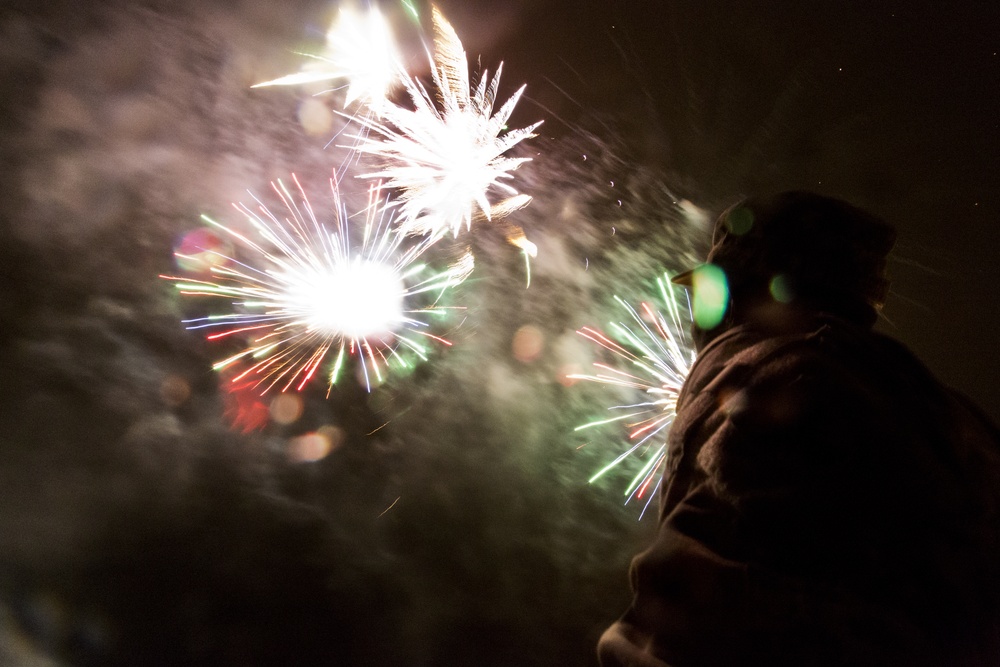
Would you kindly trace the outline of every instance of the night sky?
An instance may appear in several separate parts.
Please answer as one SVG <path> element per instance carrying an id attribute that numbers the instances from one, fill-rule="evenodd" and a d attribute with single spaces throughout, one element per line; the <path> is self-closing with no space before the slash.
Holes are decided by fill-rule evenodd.
<path id="1" fill-rule="evenodd" d="M 841 196 L 886 218 L 900 230 L 889 268 L 893 286 L 879 329 L 909 345 L 937 375 L 1000 418 L 1000 363 L 996 354 L 1000 123 L 1000 12 L 994 3 L 532 1 L 439 3 L 473 59 L 492 72 L 502 60 L 501 99 L 528 83 L 510 127 L 545 120 L 537 136 L 514 151 L 534 160 L 517 170 L 515 184 L 534 201 L 510 218 L 540 247 L 527 290 L 523 258 L 498 228 L 482 225 L 441 250 L 469 246 L 476 271 L 452 296 L 467 311 L 446 325 L 452 346 L 368 392 L 352 381 L 303 391 L 292 418 L 262 398 L 255 429 L 245 420 L 256 399 L 231 394 L 211 365 L 223 352 L 180 324 L 194 309 L 157 275 L 176 272 L 172 250 L 203 214 L 232 217 L 231 204 L 294 172 L 316 194 L 345 155 L 326 143 L 344 121 L 335 116 L 319 131 L 300 121 L 313 98 L 296 88 L 249 89 L 252 84 L 299 69 L 297 50 L 316 51 L 334 12 L 328 2 L 4 3 L 0 22 L 0 368 L 0 665 L 538 665 L 593 664 L 596 638 L 627 606 L 627 562 L 649 539 L 656 522 L 621 496 L 636 461 L 590 485 L 586 480 L 624 447 L 625 433 L 613 424 L 581 435 L 573 429 L 626 397 L 595 384 L 567 382 L 565 375 L 604 358 L 575 331 L 623 318 L 614 298 L 651 299 L 653 277 L 689 266 L 704 254 L 711 217 L 741 196 L 799 188 Z M 384 2 L 414 72 L 426 72 L 416 28 L 397 3 Z M 300 435 L 336 431 L 339 445 L 318 461 L 302 461 Z M 526 337 L 537 344 L 537 354 L 519 350 Z"/>
<path id="2" fill-rule="evenodd" d="M 997 418 L 1000 414 L 995 327 L 1000 318 L 997 286 L 998 152 L 1000 148 L 1000 9 L 990 2 L 935 3 L 665 2 L 524 2 L 502 14 L 506 30 L 492 34 L 481 10 L 463 9 L 468 3 L 442 4 L 459 29 L 485 42 L 481 50 L 502 57 L 511 71 L 526 72 L 530 96 L 552 112 L 545 129 L 556 136 L 571 131 L 580 118 L 598 110 L 624 122 L 634 154 L 665 169 L 674 191 L 713 211 L 745 195 L 801 188 L 843 197 L 890 220 L 900 232 L 890 272 L 895 285 L 880 329 L 910 345 L 944 380 L 969 394 Z"/>

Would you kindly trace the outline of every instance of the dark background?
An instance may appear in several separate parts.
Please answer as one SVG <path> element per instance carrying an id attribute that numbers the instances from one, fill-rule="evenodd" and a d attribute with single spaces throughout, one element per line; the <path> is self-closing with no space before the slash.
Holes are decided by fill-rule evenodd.
<path id="1" fill-rule="evenodd" d="M 891 271 L 896 286 L 881 329 L 907 342 L 943 379 L 971 394 L 995 416 L 1000 415 L 994 330 L 1000 311 L 995 297 L 998 202 L 996 158 L 1000 144 L 1000 10 L 988 2 L 933 3 L 663 2 L 515 3 L 516 28 L 482 39 L 511 72 L 525 72 L 532 83 L 527 94 L 555 113 L 544 129 L 555 134 L 571 130 L 577 118 L 593 109 L 622 114 L 636 159 L 663 166 L 675 191 L 709 208 L 747 194 L 802 188 L 846 198 L 889 219 L 901 232 Z M 443 4 L 461 34 L 479 37 L 490 30 L 481 10 Z"/>
<path id="2" fill-rule="evenodd" d="M 317 51 L 333 12 L 326 2 L 5 3 L 0 28 L 0 407 L 0 664 L 234 664 L 537 665 L 592 664 L 595 639 L 628 603 L 626 565 L 656 526 L 636 505 L 620 505 L 629 469 L 588 486 L 586 479 L 621 448 L 624 434 L 613 426 L 581 436 L 572 429 L 622 398 L 604 387 L 559 381 L 600 356 L 574 330 L 623 318 L 611 297 L 646 298 L 656 273 L 688 266 L 704 252 L 706 227 L 716 211 L 743 195 L 801 187 L 843 197 L 890 219 L 900 230 L 890 269 L 894 287 L 879 328 L 911 346 L 939 376 L 1000 417 L 996 339 L 997 152 L 1000 147 L 1000 24 L 995 3 L 607 2 L 440 2 L 471 56 L 491 71 L 504 60 L 501 98 L 529 84 L 510 126 L 545 120 L 515 181 L 534 201 L 514 219 L 540 247 L 526 291 L 523 260 L 497 229 L 481 226 L 468 235 L 477 269 L 454 297 L 469 308 L 448 334 L 456 345 L 368 393 L 352 383 L 303 393 L 301 418 L 245 432 L 232 426 L 235 403 L 209 368 L 221 353 L 178 322 L 190 309 L 158 275 L 173 272 L 172 248 L 202 213 L 226 218 L 233 202 L 294 171 L 316 192 L 344 155 L 325 145 L 333 131 L 308 133 L 298 119 L 309 94 L 297 89 L 249 89 L 251 84 L 297 70 L 296 49 Z M 338 428 L 345 440 L 315 464 L 297 462 L 290 442 L 322 426 Z M 395 3 L 384 3 L 416 72 L 421 68 L 418 31 Z M 544 343 L 540 357 L 519 361 L 511 345 L 525 326 Z"/>

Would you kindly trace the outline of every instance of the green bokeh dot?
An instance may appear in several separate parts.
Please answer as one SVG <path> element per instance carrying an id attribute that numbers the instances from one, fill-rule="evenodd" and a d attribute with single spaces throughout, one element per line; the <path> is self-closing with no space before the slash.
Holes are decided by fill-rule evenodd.
<path id="1" fill-rule="evenodd" d="M 772 297 L 777 301 L 783 303 L 788 303 L 792 301 L 794 295 L 788 277 L 779 273 L 771 279 L 769 287 Z"/>
<path id="2" fill-rule="evenodd" d="M 729 294 L 728 283 L 725 272 L 717 266 L 710 264 L 706 264 L 697 268 L 692 275 L 693 301 L 692 305 L 693 315 L 696 325 L 703 330 L 711 330 L 720 324 L 727 311 L 729 300 Z"/>
<path id="3" fill-rule="evenodd" d="M 753 212 L 749 208 L 739 207 L 730 212 L 726 218 L 726 226 L 733 234 L 740 235 L 746 234 L 752 227 L 754 220 Z"/>

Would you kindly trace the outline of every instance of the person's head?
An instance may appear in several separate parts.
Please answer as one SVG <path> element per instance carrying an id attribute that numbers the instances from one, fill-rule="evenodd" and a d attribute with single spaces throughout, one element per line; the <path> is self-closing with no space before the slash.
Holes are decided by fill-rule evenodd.
<path id="1" fill-rule="evenodd" d="M 877 311 L 885 300 L 889 283 L 885 276 L 886 258 L 895 241 L 895 230 L 885 221 L 841 200 L 808 192 L 792 191 L 769 197 L 749 198 L 727 209 L 716 221 L 711 247 L 704 265 L 673 278 L 675 282 L 692 286 L 695 300 L 696 337 L 702 344 L 733 325 L 752 322 L 765 326 L 781 327 L 788 319 L 804 313 L 824 312 L 869 328 L 877 321 Z"/>

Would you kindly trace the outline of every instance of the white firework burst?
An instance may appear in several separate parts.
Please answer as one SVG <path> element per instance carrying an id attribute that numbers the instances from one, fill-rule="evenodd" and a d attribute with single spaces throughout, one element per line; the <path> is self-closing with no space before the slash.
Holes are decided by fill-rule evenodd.
<path id="1" fill-rule="evenodd" d="M 524 90 L 524 85 L 494 113 L 502 65 L 492 78 L 484 71 L 475 87 L 471 87 L 466 53 L 455 31 L 438 9 L 434 7 L 435 51 L 432 61 L 432 78 L 437 91 L 437 102 L 416 79 L 406 78 L 403 83 L 413 103 L 412 109 L 389 102 L 382 108 L 380 118 L 358 119 L 367 131 L 356 137 L 355 150 L 380 158 L 383 162 L 378 170 L 363 174 L 362 178 L 385 180 L 386 186 L 400 189 L 401 224 L 405 232 L 439 238 L 449 230 L 456 236 L 463 226 L 469 230 L 474 217 L 481 215 L 490 220 L 504 216 L 526 205 L 531 200 L 504 181 L 512 178 L 511 172 L 530 158 L 504 156 L 508 151 L 523 140 L 532 137 L 540 122 L 516 130 L 507 130 L 507 123 Z M 500 201 L 490 201 L 494 190 L 502 194 Z"/>
<path id="2" fill-rule="evenodd" d="M 362 14 L 347 8 L 341 8 L 337 20 L 328 31 L 326 47 L 321 55 L 301 53 L 313 60 L 299 72 L 258 84 L 252 87 L 297 85 L 341 79 L 346 81 L 344 108 L 359 100 L 377 114 L 384 105 L 389 92 L 406 77 L 389 24 L 374 6 L 366 12 Z"/>
<path id="3" fill-rule="evenodd" d="M 370 189 L 368 205 L 358 213 L 365 225 L 360 245 L 352 244 L 349 218 L 335 181 L 331 180 L 335 226 L 321 222 L 295 176 L 297 198 L 279 180 L 273 189 L 286 207 L 281 218 L 255 198 L 258 206 L 234 205 L 254 230 L 253 238 L 203 216 L 204 220 L 233 240 L 242 250 L 240 259 L 209 248 L 203 250 L 217 258 L 207 264 L 210 276 L 203 278 L 166 276 L 183 295 L 210 297 L 223 302 L 222 312 L 185 321 L 189 328 L 207 330 L 211 341 L 235 336 L 248 342 L 242 350 L 213 366 L 218 370 L 241 364 L 243 369 L 232 382 L 250 381 L 262 394 L 274 388 L 282 391 L 303 389 L 332 354 L 336 357 L 329 374 L 329 385 L 335 384 L 347 355 L 359 357 L 367 385 L 369 368 L 379 380 L 390 361 L 404 368 L 427 358 L 425 342 L 433 340 L 450 346 L 449 342 L 433 334 L 425 316 L 447 310 L 434 305 L 415 305 L 414 296 L 425 293 L 437 295 L 461 282 L 471 271 L 471 259 L 465 257 L 444 272 L 431 272 L 418 260 L 430 242 L 406 243 L 394 225 L 377 186 Z M 193 260 L 198 258 L 177 254 L 180 259 Z"/>

